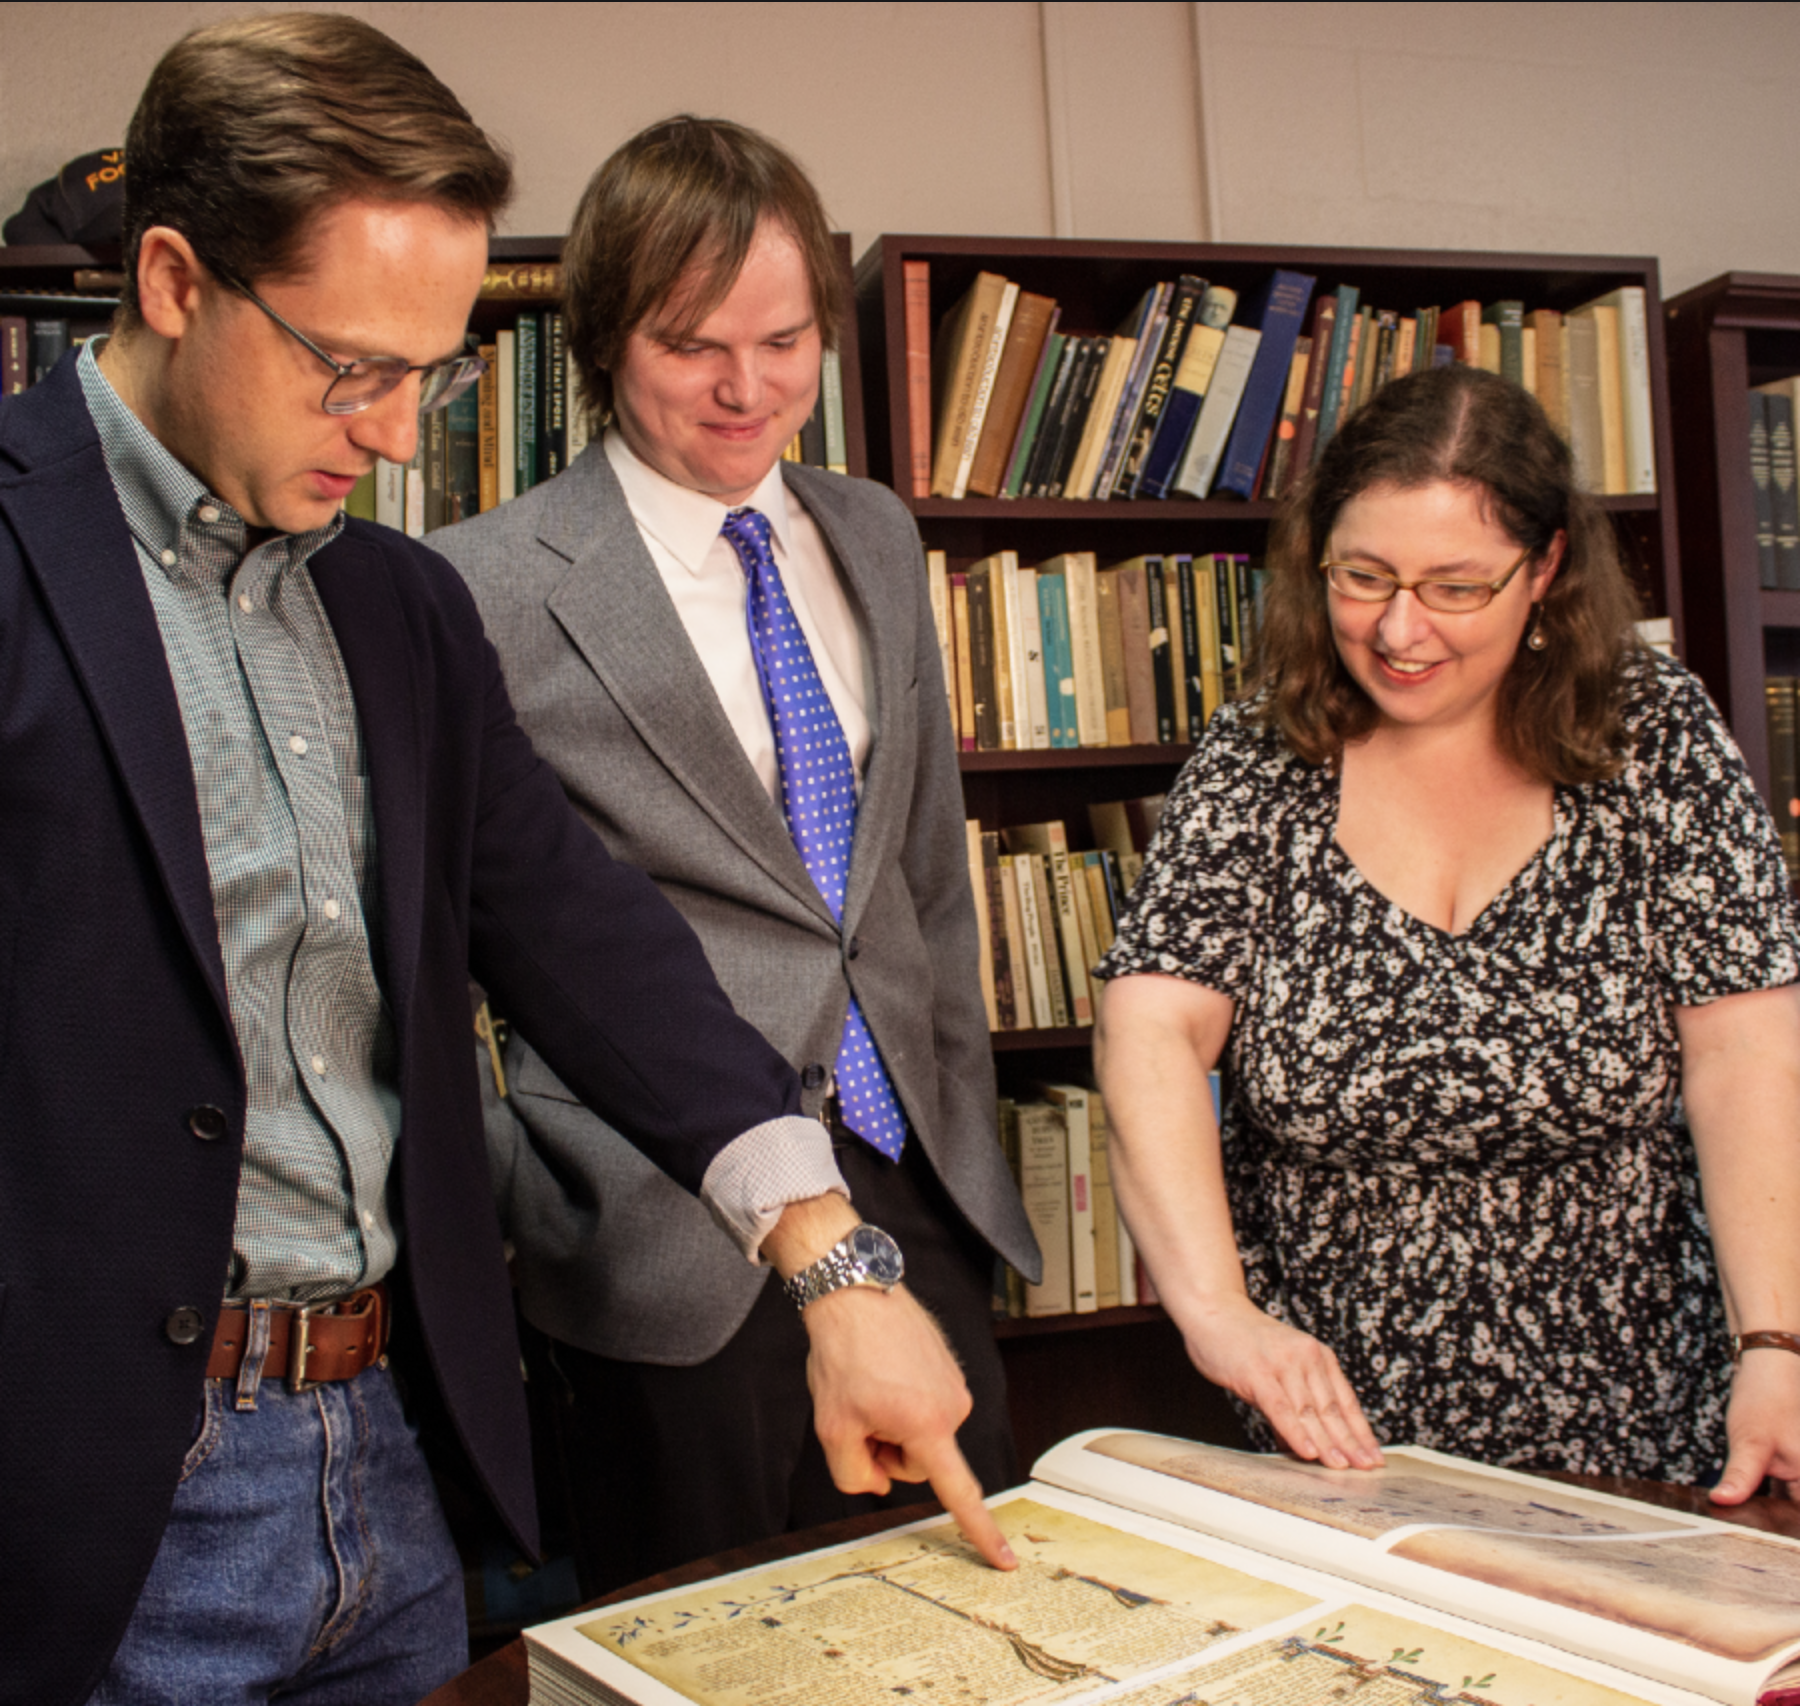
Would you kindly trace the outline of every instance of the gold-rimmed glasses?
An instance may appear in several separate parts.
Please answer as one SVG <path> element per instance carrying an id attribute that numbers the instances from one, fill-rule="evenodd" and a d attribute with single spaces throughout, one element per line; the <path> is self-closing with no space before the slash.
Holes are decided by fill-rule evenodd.
<path id="1" fill-rule="evenodd" d="M 1385 603 L 1402 590 L 1410 591 L 1428 608 L 1444 613 L 1459 614 L 1474 613 L 1490 603 L 1537 551 L 1528 547 L 1509 569 L 1494 583 L 1437 578 L 1403 581 L 1386 570 L 1327 559 L 1318 565 L 1333 589 L 1350 600 L 1365 603 Z"/>

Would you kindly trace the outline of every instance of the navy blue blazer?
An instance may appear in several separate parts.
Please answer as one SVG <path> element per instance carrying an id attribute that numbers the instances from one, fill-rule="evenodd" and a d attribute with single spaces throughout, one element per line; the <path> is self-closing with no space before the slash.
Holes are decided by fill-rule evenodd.
<path id="1" fill-rule="evenodd" d="M 199 1412 L 205 1363 L 229 1262 L 245 1103 L 185 737 L 151 604 L 70 358 L 42 384 L 0 404 L 0 1617 L 0 1703 L 84 1701 L 116 1647 L 155 1552 Z M 482 1135 L 466 989 L 471 975 L 495 993 L 564 1080 L 691 1190 L 719 1151 L 745 1129 L 800 1108 L 793 1073 L 719 992 L 692 932 L 644 876 L 607 856 L 516 725 L 496 661 L 462 580 L 431 551 L 386 530 L 354 521 L 311 565 L 359 707 L 376 821 L 377 975 L 396 1024 L 403 1125 L 392 1180 L 402 1241 L 396 1288 L 424 1350 L 414 1378 L 434 1381 L 479 1477 L 520 1543 L 534 1549 L 536 1532 L 518 1354 Z M 167 1324 L 186 1307 L 206 1323 L 193 1343 L 175 1343 Z"/>

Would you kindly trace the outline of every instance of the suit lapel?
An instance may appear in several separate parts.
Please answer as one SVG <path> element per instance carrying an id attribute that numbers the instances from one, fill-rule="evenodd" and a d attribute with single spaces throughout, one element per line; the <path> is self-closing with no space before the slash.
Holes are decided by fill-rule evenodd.
<path id="1" fill-rule="evenodd" d="M 11 523 L 145 831 L 160 876 L 227 1025 L 230 1013 L 206 857 L 185 731 L 149 594 L 71 363 L 65 362 L 43 385 L 35 411 L 15 403 L 9 435 L 8 447 L 53 452 L 20 478 L 0 481 L 0 510 Z"/>
<path id="2" fill-rule="evenodd" d="M 843 928 L 849 933 L 861 917 L 883 862 L 898 855 L 911 805 L 912 774 L 893 760 L 895 722 L 904 712 L 910 680 L 906 650 L 899 640 L 910 631 L 910 599 L 901 599 L 839 505 L 831 501 L 837 492 L 824 475 L 800 484 L 784 466 L 789 497 L 802 503 L 821 531 L 858 612 L 872 667 L 875 700 L 868 710 L 871 739 L 845 901 Z"/>
<path id="3" fill-rule="evenodd" d="M 423 905 L 425 815 L 422 788 L 428 732 L 420 724 L 426 708 L 416 684 L 413 649 L 406 621 L 381 550 L 367 539 L 347 535 L 314 556 L 308 565 L 343 660 L 362 734 L 376 826 L 376 862 L 379 873 L 377 919 L 382 987 L 404 1036 L 418 966 Z"/>
<path id="4" fill-rule="evenodd" d="M 830 913 L 802 862 L 779 807 L 770 799 L 748 760 L 637 529 L 602 449 L 595 444 L 557 484 L 539 530 L 539 542 L 572 564 L 569 572 L 549 595 L 548 608 L 635 730 L 676 781 L 743 851 L 774 878 L 811 914 L 831 925 Z"/>

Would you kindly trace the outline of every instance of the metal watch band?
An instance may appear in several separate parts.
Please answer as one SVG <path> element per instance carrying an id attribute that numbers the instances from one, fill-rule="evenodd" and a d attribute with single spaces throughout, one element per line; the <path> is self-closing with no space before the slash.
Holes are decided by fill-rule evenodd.
<path id="1" fill-rule="evenodd" d="M 858 1226 L 813 1263 L 783 1282 L 784 1290 L 800 1311 L 831 1292 L 855 1286 L 864 1286 L 889 1291 L 904 1275 L 904 1261 L 897 1244 L 885 1231 L 866 1223 Z"/>

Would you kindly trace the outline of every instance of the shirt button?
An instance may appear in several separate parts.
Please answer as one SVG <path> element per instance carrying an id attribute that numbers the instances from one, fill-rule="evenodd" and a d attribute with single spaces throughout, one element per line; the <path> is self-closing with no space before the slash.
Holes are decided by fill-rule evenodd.
<path id="1" fill-rule="evenodd" d="M 173 1343 L 180 1346 L 192 1345 L 201 1337 L 205 1324 L 203 1316 L 198 1309 L 191 1307 L 181 1307 L 170 1313 L 164 1322 L 164 1331 L 167 1338 Z"/>
<path id="2" fill-rule="evenodd" d="M 165 567 L 174 567 L 179 559 L 175 550 L 166 548 L 160 554 L 160 560 Z"/>
<path id="3" fill-rule="evenodd" d="M 308 743 L 303 736 L 296 734 L 290 736 L 288 744 L 290 749 L 295 755 L 304 756 L 308 750 Z"/>
<path id="4" fill-rule="evenodd" d="M 204 524 L 214 524 L 220 519 L 220 512 L 218 508 L 210 504 L 203 504 L 197 511 L 197 518 Z"/>
<path id="5" fill-rule="evenodd" d="M 341 914 L 341 908 L 339 902 L 334 899 L 327 899 L 323 904 L 322 910 L 325 917 L 329 920 L 334 921 L 338 920 Z"/>
<path id="6" fill-rule="evenodd" d="M 310 1064 L 315 1074 L 322 1077 L 326 1072 L 326 1061 L 322 1055 L 313 1055 Z"/>
<path id="7" fill-rule="evenodd" d="M 208 1141 L 215 1141 L 225 1136 L 228 1129 L 227 1117 L 222 1110 L 212 1105 L 198 1105 L 189 1112 L 188 1119 L 189 1130 L 198 1138 Z"/>
<path id="8" fill-rule="evenodd" d="M 852 936 L 846 947 L 846 957 L 851 960 L 858 959 L 860 952 L 860 943 L 859 938 Z"/>
<path id="9" fill-rule="evenodd" d="M 251 596 L 246 593 L 240 593 L 237 599 L 238 606 L 243 613 L 251 613 L 254 609 L 254 603 Z"/>
<path id="10" fill-rule="evenodd" d="M 806 1065 L 800 1074 L 803 1087 L 810 1090 L 819 1088 L 825 1082 L 826 1070 L 823 1065 L 814 1063 Z"/>

